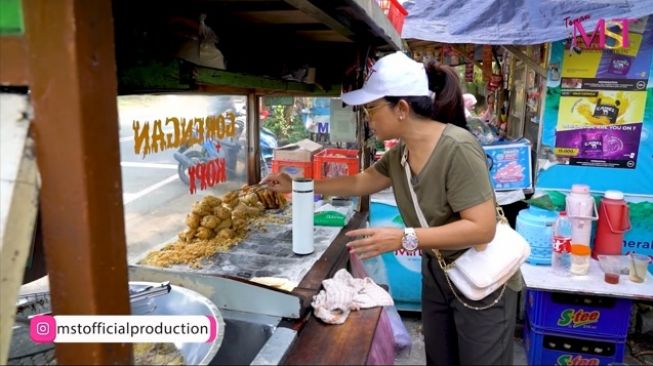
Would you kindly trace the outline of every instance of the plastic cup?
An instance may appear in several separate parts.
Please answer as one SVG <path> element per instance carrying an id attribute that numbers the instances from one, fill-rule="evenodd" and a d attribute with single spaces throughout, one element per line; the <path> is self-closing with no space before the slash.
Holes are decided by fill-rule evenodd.
<path id="1" fill-rule="evenodd" d="M 645 281 L 647 274 L 647 269 L 650 259 L 648 256 L 634 253 L 630 253 L 630 265 L 629 278 L 632 282 L 641 283 Z"/>
<path id="2" fill-rule="evenodd" d="M 600 266 L 604 273 L 604 282 L 611 284 L 618 284 L 620 280 L 621 264 L 621 260 L 622 256 L 599 255 L 598 258 Z"/>
<path id="3" fill-rule="evenodd" d="M 604 276 L 604 280 L 606 283 L 613 284 L 618 284 L 620 279 L 620 277 L 618 273 L 605 272 Z"/>

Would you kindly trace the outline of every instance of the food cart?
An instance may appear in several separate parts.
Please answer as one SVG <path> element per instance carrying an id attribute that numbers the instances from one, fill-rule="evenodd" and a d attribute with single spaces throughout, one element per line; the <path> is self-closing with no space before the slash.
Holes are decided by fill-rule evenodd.
<path id="1" fill-rule="evenodd" d="M 18 0 L 4 2 L 16 21 L 0 38 L 0 83 L 33 107 L 33 116 L 25 106 L 23 123 L 32 119 L 33 155 L 25 127 L 19 140 L 29 147 L 17 156 L 37 157 L 40 185 L 32 168 L 32 197 L 28 219 L 13 230 L 27 236 L 40 208 L 52 311 L 57 315 L 130 314 L 127 281 L 170 281 L 198 292 L 211 299 L 219 308 L 258 314 L 263 320 L 246 322 L 235 315 L 228 324 L 222 348 L 232 355 L 245 354 L 261 362 L 297 364 L 384 362 L 374 356 L 382 345 L 375 341 L 384 321 L 380 308 L 353 313 L 346 324 L 338 327 L 322 324 L 309 313 L 309 300 L 321 289 L 321 282 L 348 263 L 344 232 L 364 225 L 367 217 L 366 200 L 344 230 L 323 230 L 313 256 L 299 261 L 303 267 L 297 276 L 298 286 L 289 293 L 249 283 L 237 273 L 156 269 L 129 264 L 125 229 L 129 222 L 124 219 L 124 183 L 121 179 L 117 95 L 157 93 L 200 95 L 236 94 L 246 97 L 246 183 L 255 184 L 260 180 L 259 98 L 264 95 L 339 95 L 342 84 L 360 85 L 367 58 L 377 51 L 389 51 L 403 48 L 398 34 L 374 0 L 346 0 L 335 2 L 286 0 L 268 1 L 193 1 L 189 2 L 67 1 Z M 29 245 L 27 240 L 6 243 L 3 236 L 2 259 L 15 251 L 11 265 L 3 266 L 3 292 L 0 360 L 5 361 L 17 291 Z M 129 363 L 132 359 L 130 344 L 100 344 L 56 344 L 56 357 L 59 364 Z M 248 253 L 269 264 L 277 260 L 292 268 L 293 259 L 281 259 L 270 254 Z M 180 39 L 184 37 L 190 50 L 185 54 L 171 54 L 168 47 Z M 266 336 L 257 340 L 250 338 L 251 330 L 262 331 Z M 176 30 L 171 39 L 160 35 L 158 30 Z M 306 64 L 308 77 L 295 73 Z M 210 55 L 208 62 L 201 57 L 204 50 Z M 364 138 L 363 128 L 358 126 L 359 139 Z M 369 159 L 362 158 L 362 167 L 369 166 Z"/>

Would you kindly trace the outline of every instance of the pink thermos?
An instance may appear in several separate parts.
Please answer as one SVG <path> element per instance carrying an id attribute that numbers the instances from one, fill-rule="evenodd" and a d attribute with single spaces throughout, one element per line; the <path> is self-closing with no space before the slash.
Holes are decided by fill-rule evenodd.
<path id="1" fill-rule="evenodd" d="M 629 211 L 627 203 L 625 202 L 623 193 L 619 191 L 607 190 L 602 199 L 599 208 L 599 215 L 597 228 L 592 255 L 595 259 L 597 255 L 621 255 L 622 251 L 624 233 L 630 229 Z"/>

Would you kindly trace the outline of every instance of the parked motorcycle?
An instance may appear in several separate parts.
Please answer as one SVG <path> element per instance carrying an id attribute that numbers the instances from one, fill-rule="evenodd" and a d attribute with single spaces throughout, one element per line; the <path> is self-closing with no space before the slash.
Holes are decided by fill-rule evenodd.
<path id="1" fill-rule="evenodd" d="M 190 181 L 188 173 L 188 168 L 199 163 L 204 163 L 217 158 L 224 158 L 226 164 L 227 176 L 230 180 L 243 174 L 237 171 L 238 156 L 241 150 L 246 144 L 246 121 L 244 116 L 238 116 L 236 119 L 235 135 L 221 139 L 206 138 L 199 146 L 199 150 L 190 148 L 196 145 L 182 145 L 173 155 L 178 162 L 178 174 L 180 179 L 184 184 L 189 185 Z M 263 177 L 271 172 L 271 163 L 274 149 L 277 147 L 277 142 L 276 137 L 273 132 L 266 128 L 261 128 L 260 138 L 261 174 Z M 215 147 L 219 143 L 220 149 Z"/>

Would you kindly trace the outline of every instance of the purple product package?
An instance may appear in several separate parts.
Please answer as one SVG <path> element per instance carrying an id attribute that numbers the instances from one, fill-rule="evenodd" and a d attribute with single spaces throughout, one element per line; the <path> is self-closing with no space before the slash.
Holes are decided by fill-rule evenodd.
<path id="1" fill-rule="evenodd" d="M 586 131 L 582 133 L 581 156 L 590 157 L 601 157 L 603 153 L 603 135 L 602 131 Z"/>
<path id="2" fill-rule="evenodd" d="M 630 57 L 625 56 L 617 54 L 614 54 L 611 59 L 609 64 L 609 68 L 608 72 L 615 75 L 627 75 L 632 63 Z"/>

